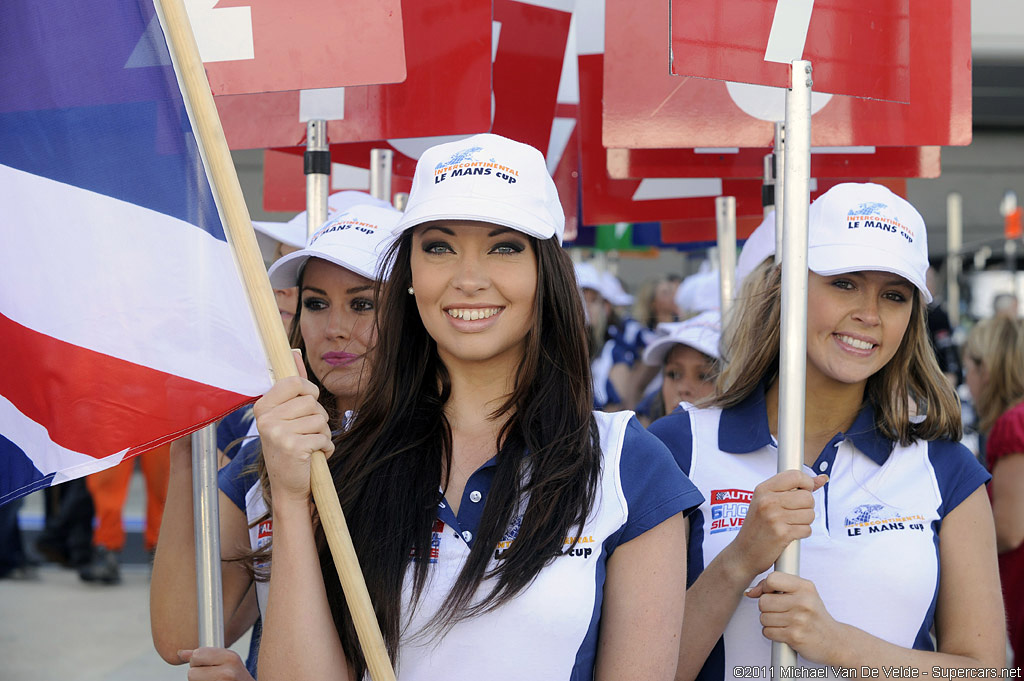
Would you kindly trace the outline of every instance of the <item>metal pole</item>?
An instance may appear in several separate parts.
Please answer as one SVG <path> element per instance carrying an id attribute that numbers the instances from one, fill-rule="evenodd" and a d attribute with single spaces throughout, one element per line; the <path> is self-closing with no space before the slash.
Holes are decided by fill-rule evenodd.
<path id="1" fill-rule="evenodd" d="M 224 624 L 220 551 L 217 466 L 216 427 L 211 424 L 192 434 L 193 501 L 198 619 L 198 640 L 200 646 L 224 647 Z"/>
<path id="2" fill-rule="evenodd" d="M 408 202 L 409 194 L 405 192 L 399 192 L 394 195 L 394 205 L 396 209 L 400 211 L 404 211 Z"/>
<path id="3" fill-rule="evenodd" d="M 775 234 L 776 243 L 775 254 L 775 264 L 782 262 L 782 244 L 784 228 L 784 199 L 786 174 L 784 170 L 786 166 L 786 129 L 784 123 L 776 122 L 774 126 L 774 178 Z M 787 122 L 788 120 L 788 103 L 787 105 Z"/>
<path id="4" fill-rule="evenodd" d="M 375 198 L 392 202 L 391 189 L 393 151 L 389 149 L 372 149 L 370 167 L 370 194 Z"/>
<path id="5" fill-rule="evenodd" d="M 962 196 L 958 193 L 952 192 L 947 195 L 947 249 L 946 278 L 947 294 L 946 299 L 948 316 L 952 327 L 957 327 L 960 322 L 960 291 L 959 278 L 962 266 Z"/>
<path id="6" fill-rule="evenodd" d="M 786 96 L 786 146 L 784 180 L 786 195 L 783 206 L 785 228 L 783 237 L 781 322 L 780 345 L 779 447 L 778 471 L 801 470 L 804 458 L 807 292 L 808 277 L 807 262 L 811 113 L 810 106 L 812 79 L 811 62 L 801 60 L 792 62 L 792 86 Z M 799 542 L 793 541 L 782 553 L 774 565 L 777 571 L 792 574 L 799 573 Z M 772 642 L 772 664 L 781 675 L 781 667 L 796 665 L 796 653 L 788 645 Z"/>
<path id="7" fill-rule="evenodd" d="M 734 297 L 736 258 L 736 204 L 735 197 L 729 196 L 715 198 L 716 210 L 717 238 L 720 280 L 720 306 L 721 314 L 723 321 L 729 311 Z"/>
<path id="8" fill-rule="evenodd" d="M 330 154 L 327 137 L 327 125 L 325 120 L 312 120 L 307 122 L 307 149 L 304 156 L 304 170 L 306 178 L 307 241 L 328 218 L 328 200 L 331 166 Z"/>
<path id="9" fill-rule="evenodd" d="M 776 187 L 775 156 L 774 152 L 765 155 L 763 158 L 763 174 L 762 197 L 763 216 L 766 217 L 770 211 L 775 210 L 776 199 L 775 196 Z"/>

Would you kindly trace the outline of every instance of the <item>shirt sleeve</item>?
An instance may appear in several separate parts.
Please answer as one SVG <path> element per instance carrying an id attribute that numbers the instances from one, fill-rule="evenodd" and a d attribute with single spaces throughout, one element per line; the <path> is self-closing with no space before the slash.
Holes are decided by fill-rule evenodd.
<path id="1" fill-rule="evenodd" d="M 258 481 L 259 477 L 253 466 L 255 464 L 260 451 L 259 440 L 255 439 L 246 442 L 234 458 L 218 472 L 218 486 L 231 500 L 234 504 L 244 512 L 246 508 L 246 503 L 245 499 L 247 491 Z"/>
<path id="2" fill-rule="evenodd" d="M 991 477 L 975 456 L 961 443 L 944 440 L 928 442 L 928 456 L 936 475 L 941 501 L 938 511 L 942 519 L 955 508 L 979 487 L 985 484 Z"/>
<path id="3" fill-rule="evenodd" d="M 245 405 L 222 418 L 216 428 L 217 448 L 231 459 L 240 449 L 241 441 L 246 437 L 253 419 L 253 412 L 252 405 Z"/>
<path id="4" fill-rule="evenodd" d="M 986 458 L 990 470 L 997 460 L 1007 455 L 1024 453 L 1024 408 L 1016 407 L 1009 410 L 998 418 L 993 426 L 985 446 Z"/>
<path id="5" fill-rule="evenodd" d="M 635 363 L 637 353 L 635 347 L 615 339 L 612 351 L 613 364 L 618 364 L 623 363 L 631 366 Z"/>
<path id="6" fill-rule="evenodd" d="M 682 408 L 678 408 L 671 413 L 653 422 L 649 428 L 649 432 L 667 446 L 678 466 L 686 475 L 690 474 L 692 462 L 692 430 L 689 413 Z"/>
<path id="7" fill-rule="evenodd" d="M 634 417 L 627 424 L 620 461 L 620 479 L 627 506 L 627 519 L 617 543 L 625 543 L 649 530 L 678 513 L 688 514 L 703 502 L 702 495 L 675 463 L 671 454 L 662 442 L 645 430 Z"/>

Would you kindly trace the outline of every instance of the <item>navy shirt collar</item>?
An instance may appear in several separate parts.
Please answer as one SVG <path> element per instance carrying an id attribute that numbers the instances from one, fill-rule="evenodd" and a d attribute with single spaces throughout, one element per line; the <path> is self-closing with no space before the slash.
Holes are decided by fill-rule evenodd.
<path id="1" fill-rule="evenodd" d="M 737 405 L 722 411 L 719 428 L 719 449 L 723 451 L 738 454 L 750 453 L 774 444 L 768 423 L 765 396 L 765 384 L 758 385 L 750 395 Z M 893 442 L 883 436 L 875 426 L 875 415 L 872 406 L 866 403 L 861 409 L 845 436 L 850 438 L 858 449 L 879 465 L 885 464 L 893 448 Z"/>

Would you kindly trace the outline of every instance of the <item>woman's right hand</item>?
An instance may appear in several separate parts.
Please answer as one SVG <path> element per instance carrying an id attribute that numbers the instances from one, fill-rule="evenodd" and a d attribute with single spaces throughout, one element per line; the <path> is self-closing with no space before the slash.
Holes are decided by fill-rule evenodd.
<path id="1" fill-rule="evenodd" d="M 254 404 L 254 414 L 271 485 L 274 504 L 292 501 L 310 503 L 310 459 L 313 451 L 322 451 L 328 456 L 334 451 L 327 412 L 318 401 L 319 388 L 305 378 L 305 371 L 300 358 L 295 359 L 301 375 L 279 379 L 266 394 Z"/>
<path id="2" fill-rule="evenodd" d="M 731 553 L 730 562 L 744 570 L 750 580 L 769 569 L 792 541 L 809 537 L 811 533 L 811 524 L 815 518 L 813 493 L 827 482 L 828 475 L 811 476 L 799 471 L 791 470 L 777 474 L 756 486 L 743 523 L 734 541 L 723 552 Z"/>
<path id="3" fill-rule="evenodd" d="M 252 681 L 253 677 L 249 673 L 238 654 L 229 649 L 213 647 L 203 647 L 193 650 L 184 650 L 178 651 L 179 658 L 191 666 L 187 675 L 188 681 Z"/>

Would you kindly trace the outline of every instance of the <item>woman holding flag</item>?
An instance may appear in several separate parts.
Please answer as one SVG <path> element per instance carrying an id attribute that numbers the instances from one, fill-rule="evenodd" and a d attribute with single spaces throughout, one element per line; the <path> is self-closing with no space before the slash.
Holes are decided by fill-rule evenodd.
<path id="1" fill-rule="evenodd" d="M 386 275 L 381 258 L 392 239 L 392 230 L 401 214 L 388 206 L 360 204 L 330 218 L 312 237 L 307 247 L 280 258 L 267 272 L 275 288 L 299 287 L 299 303 L 291 329 L 291 343 L 302 353 L 304 370 L 317 394 L 317 403 L 332 429 L 344 428 L 366 384 L 369 363 L 366 358 L 374 343 L 375 280 Z M 185 438 L 172 449 L 170 488 L 151 581 L 151 620 L 154 643 L 161 656 L 170 663 L 241 668 L 241 662 L 231 650 L 206 648 L 195 650 L 198 638 L 195 593 L 195 553 L 192 513 L 191 451 Z M 271 526 L 256 470 L 260 454 L 259 441 L 250 441 L 219 474 L 220 498 L 220 526 L 226 642 L 232 643 L 257 620 L 247 668 L 255 676 L 259 636 L 259 614 L 266 609 L 266 562 L 261 562 L 250 572 L 242 558 L 270 542 Z"/>
<path id="2" fill-rule="evenodd" d="M 255 406 L 269 475 L 274 523 L 273 568 L 259 667 L 262 679 L 359 679 L 366 668 L 320 527 L 311 511 L 309 457 L 314 450 L 327 451 L 341 501 L 383 635 L 401 679 L 472 678 L 504 679 L 631 678 L 670 679 L 675 665 L 685 586 L 679 570 L 684 561 L 685 526 L 682 514 L 700 499 L 661 444 L 642 430 L 630 413 L 594 414 L 582 307 L 570 259 L 560 245 L 564 219 L 554 185 L 538 150 L 487 133 L 426 150 L 417 166 L 410 199 L 390 255 L 394 270 L 378 306 L 379 335 L 369 382 L 351 429 L 334 437 L 309 382 L 280 380 Z"/>
<path id="3" fill-rule="evenodd" d="M 841 184 L 822 195 L 809 207 L 805 451 L 803 470 L 777 473 L 781 268 L 768 259 L 751 272 L 725 332 L 724 367 L 712 406 L 682 410 L 653 423 L 650 430 L 663 440 L 708 500 L 691 518 L 689 588 L 677 679 L 724 679 L 768 668 L 772 640 L 788 644 L 799 654 L 798 665 L 854 668 L 1002 667 L 1006 658 L 991 509 L 983 487 L 988 475 L 962 444 L 958 403 L 936 362 L 927 338 L 925 273 L 928 266 L 925 224 L 913 206 L 878 184 Z M 772 565 L 791 540 L 801 542 L 800 577 L 771 571 Z"/>

